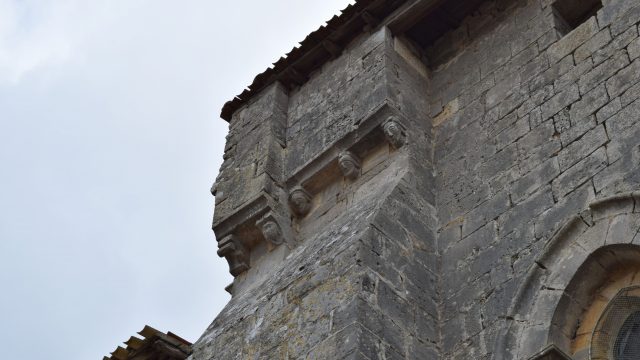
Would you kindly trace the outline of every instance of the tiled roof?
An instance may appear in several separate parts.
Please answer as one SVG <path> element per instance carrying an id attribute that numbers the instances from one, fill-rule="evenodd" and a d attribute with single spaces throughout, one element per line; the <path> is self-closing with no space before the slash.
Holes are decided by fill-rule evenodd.
<path id="1" fill-rule="evenodd" d="M 133 336 L 125 342 L 126 348 L 119 346 L 109 357 L 105 356 L 102 360 L 130 360 L 140 353 L 148 350 L 159 342 L 171 349 L 172 353 L 180 355 L 184 355 L 183 360 L 191 354 L 191 343 L 184 339 L 170 332 L 165 334 L 149 326 L 145 326 L 138 334 L 143 338 Z"/>
<path id="2" fill-rule="evenodd" d="M 302 85 L 313 71 L 318 69 L 329 60 L 338 56 L 346 45 L 368 27 L 372 27 L 408 0 L 356 0 L 354 4 L 348 6 L 338 15 L 329 20 L 326 24 L 310 34 L 296 47 L 266 70 L 255 77 L 250 86 L 223 106 L 220 116 L 229 122 L 233 113 L 260 91 L 266 87 L 278 81 L 290 89 L 295 86 Z"/>

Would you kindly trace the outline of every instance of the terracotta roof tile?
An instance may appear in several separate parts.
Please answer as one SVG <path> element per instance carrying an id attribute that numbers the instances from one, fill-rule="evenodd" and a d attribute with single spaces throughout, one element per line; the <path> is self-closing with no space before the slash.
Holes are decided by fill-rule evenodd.
<path id="1" fill-rule="evenodd" d="M 149 326 L 145 326 L 138 334 L 143 338 L 132 336 L 124 343 L 128 346 L 125 348 L 118 346 L 114 352 L 113 351 L 109 357 L 105 356 L 102 360 L 127 360 L 139 350 L 149 346 L 157 340 L 161 340 L 165 343 L 171 344 L 174 347 L 186 355 L 190 354 L 192 344 L 188 341 L 170 332 L 166 334 Z"/>

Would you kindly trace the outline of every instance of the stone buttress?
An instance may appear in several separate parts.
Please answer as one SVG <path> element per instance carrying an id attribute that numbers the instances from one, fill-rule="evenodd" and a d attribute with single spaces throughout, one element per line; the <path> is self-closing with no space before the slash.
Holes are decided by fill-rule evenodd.
<path id="1" fill-rule="evenodd" d="M 640 274 L 640 203 L 640 4 L 633 0 L 471 0 L 449 1 L 422 0 L 377 2 L 360 0 L 341 26 L 352 34 L 347 43 L 326 36 L 308 55 L 321 48 L 328 56 L 312 71 L 301 71 L 305 58 L 281 71 L 275 81 L 266 81 L 270 73 L 258 75 L 255 86 L 225 106 L 230 128 L 222 167 L 213 189 L 216 205 L 213 226 L 220 255 L 227 260 L 234 282 L 227 288 L 233 298 L 194 345 L 191 359 L 587 359 L 595 327 L 590 311 L 601 309 L 594 294 L 603 294 L 603 284 L 621 284 L 625 271 Z M 361 10 L 366 6 L 384 3 L 388 12 Z"/>
<path id="2" fill-rule="evenodd" d="M 291 358 L 340 359 L 385 353 L 390 357 L 404 357 L 406 353 L 434 354 L 437 337 L 435 219 L 431 129 L 426 98 L 427 79 L 394 50 L 394 39 L 385 27 L 360 38 L 300 88 L 289 91 L 276 82 L 232 116 L 222 169 L 213 190 L 216 196 L 214 227 L 219 246 L 218 254 L 226 258 L 235 280 L 229 288 L 234 297 L 195 346 L 194 359 L 268 359 Z"/>

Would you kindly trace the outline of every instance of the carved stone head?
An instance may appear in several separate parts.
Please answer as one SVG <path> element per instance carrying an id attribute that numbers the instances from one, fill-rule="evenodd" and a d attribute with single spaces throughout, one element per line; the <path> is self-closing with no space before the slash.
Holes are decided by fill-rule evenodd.
<path id="1" fill-rule="evenodd" d="M 398 123 L 394 117 L 390 117 L 382 126 L 383 131 L 387 139 L 395 148 L 399 148 L 403 146 L 405 142 L 405 136 L 403 127 Z"/>
<path id="2" fill-rule="evenodd" d="M 296 215 L 302 217 L 308 214 L 311 208 L 311 197 L 309 193 L 301 187 L 295 187 L 291 192 L 289 198 L 289 203 L 292 210 Z"/>
<path id="3" fill-rule="evenodd" d="M 249 269 L 249 252 L 240 239 L 230 233 L 217 243 L 219 248 L 217 252 L 218 256 L 226 258 L 229 264 L 230 272 L 233 276 L 237 276 Z"/>
<path id="4" fill-rule="evenodd" d="M 338 159 L 338 163 L 341 170 L 344 176 L 350 179 L 356 179 L 360 174 L 360 167 L 361 169 L 360 161 L 356 155 L 349 151 L 344 151 L 339 154 Z"/>
<path id="5" fill-rule="evenodd" d="M 261 223 L 260 226 L 262 233 L 266 240 L 275 245 L 279 245 L 283 242 L 283 238 L 282 233 L 279 226 L 275 221 L 271 219 L 267 219 L 267 220 Z"/>

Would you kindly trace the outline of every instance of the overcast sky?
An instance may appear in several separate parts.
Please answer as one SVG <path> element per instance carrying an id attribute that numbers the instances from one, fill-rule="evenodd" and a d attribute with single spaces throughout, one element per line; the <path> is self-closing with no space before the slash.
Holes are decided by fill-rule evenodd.
<path id="1" fill-rule="evenodd" d="M 209 190 L 221 163 L 227 124 L 218 117 L 221 106 L 248 85 L 255 76 L 347 4 L 349 0 L 234 0 L 155 1 L 151 0 L 0 0 L 0 344 L 3 359 L 100 359 L 147 324 L 195 341 L 230 298 L 223 289 L 231 280 L 226 262 L 216 256 L 216 243 L 210 227 L 214 202 Z"/>

